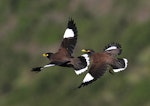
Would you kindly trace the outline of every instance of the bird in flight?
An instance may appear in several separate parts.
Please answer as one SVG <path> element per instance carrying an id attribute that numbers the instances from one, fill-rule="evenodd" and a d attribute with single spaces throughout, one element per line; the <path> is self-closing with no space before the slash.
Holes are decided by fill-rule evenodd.
<path id="1" fill-rule="evenodd" d="M 90 60 L 91 64 L 88 72 L 85 76 L 82 82 L 78 87 L 79 88 L 80 88 L 89 84 L 95 81 L 102 76 L 109 67 L 111 67 L 114 72 L 119 72 L 125 70 L 127 67 L 128 60 L 125 58 L 117 58 L 117 56 L 121 54 L 122 50 L 121 45 L 117 43 L 111 43 L 107 45 L 102 52 L 98 53 L 97 54 L 94 50 L 90 49 L 83 49 L 82 52 L 87 53 L 90 58 Z M 111 72 L 110 69 L 109 71 Z"/>
<path id="2" fill-rule="evenodd" d="M 76 74 L 78 75 L 87 70 L 89 63 L 89 58 L 88 54 L 84 54 L 80 56 L 76 57 L 72 56 L 72 54 L 77 42 L 78 33 L 76 25 L 73 19 L 69 19 L 68 22 L 67 27 L 63 36 L 63 39 L 59 48 L 57 52 L 56 53 L 48 52 L 43 54 L 43 56 L 48 58 L 50 61 L 50 63 L 43 66 L 33 68 L 32 71 L 38 71 L 38 72 L 48 67 L 55 66 L 70 67 L 74 69 Z"/>

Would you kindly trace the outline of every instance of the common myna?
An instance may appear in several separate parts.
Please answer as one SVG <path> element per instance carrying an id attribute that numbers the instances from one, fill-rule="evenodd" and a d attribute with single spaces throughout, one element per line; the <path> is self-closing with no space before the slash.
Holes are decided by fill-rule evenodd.
<path id="1" fill-rule="evenodd" d="M 114 72 L 119 72 L 125 70 L 127 67 L 127 63 L 128 63 L 127 59 L 123 58 L 117 58 L 116 56 L 120 55 L 122 51 L 121 46 L 120 44 L 116 43 L 110 43 L 112 44 L 108 44 L 105 48 L 103 52 L 99 53 L 95 53 L 93 50 L 89 49 L 83 49 L 82 52 L 87 53 L 89 55 L 91 63 L 90 67 L 88 72 L 84 78 L 80 86 L 77 87 L 80 88 L 93 82 L 94 81 L 95 81 L 103 75 L 107 69 L 112 68 Z"/>
<path id="2" fill-rule="evenodd" d="M 43 56 L 48 58 L 50 61 L 50 63 L 42 67 L 37 67 L 32 69 L 32 71 L 40 71 L 45 68 L 57 65 L 58 66 L 67 67 L 71 67 L 75 69 L 76 74 L 79 74 L 85 71 L 85 69 L 86 71 L 89 64 L 89 58 L 87 54 L 84 54 L 78 57 L 73 57 L 72 54 L 76 44 L 77 40 L 77 28 L 73 20 L 71 19 L 69 19 L 66 31 L 65 31 L 62 42 L 57 52 L 55 53 L 47 52 L 49 53 L 44 53 Z"/>

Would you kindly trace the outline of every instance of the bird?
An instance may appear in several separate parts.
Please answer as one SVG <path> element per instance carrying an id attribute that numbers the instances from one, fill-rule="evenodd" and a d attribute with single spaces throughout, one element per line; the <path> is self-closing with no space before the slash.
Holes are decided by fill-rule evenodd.
<path id="1" fill-rule="evenodd" d="M 82 52 L 87 53 L 89 55 L 91 64 L 89 69 L 82 82 L 78 87 L 79 88 L 83 87 L 95 81 L 103 75 L 106 71 L 107 70 L 111 68 L 115 74 L 115 72 L 119 72 L 125 70 L 127 68 L 128 60 L 125 58 L 118 58 L 116 57 L 122 53 L 122 49 L 120 44 L 118 43 L 113 43 L 115 42 L 111 43 L 106 46 L 105 47 L 103 51 L 102 52 L 98 52 L 98 53 L 91 49 L 82 49 Z M 113 73 L 110 70 L 108 71 L 111 73 Z"/>
<path id="2" fill-rule="evenodd" d="M 56 53 L 48 52 L 43 54 L 43 56 L 48 58 L 50 61 L 50 63 L 43 66 L 32 68 L 32 71 L 34 71 L 38 72 L 44 69 L 45 68 L 53 66 L 70 67 L 74 69 L 76 74 L 78 75 L 87 70 L 89 63 L 89 58 L 88 54 L 84 54 L 80 56 L 76 57 L 72 56 L 72 54 L 77 42 L 78 33 L 76 25 L 73 19 L 71 17 L 68 21 L 67 27 L 63 36 L 63 39 L 59 48 L 57 52 Z"/>

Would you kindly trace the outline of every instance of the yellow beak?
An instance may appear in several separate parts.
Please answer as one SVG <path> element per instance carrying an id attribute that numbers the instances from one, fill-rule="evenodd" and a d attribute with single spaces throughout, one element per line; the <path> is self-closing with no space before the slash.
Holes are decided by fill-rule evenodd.
<path id="1" fill-rule="evenodd" d="M 80 50 L 84 53 L 87 53 L 87 50 L 84 49 Z"/>
<path id="2" fill-rule="evenodd" d="M 47 57 L 48 55 L 49 54 L 45 53 L 44 52 L 43 57 Z"/>

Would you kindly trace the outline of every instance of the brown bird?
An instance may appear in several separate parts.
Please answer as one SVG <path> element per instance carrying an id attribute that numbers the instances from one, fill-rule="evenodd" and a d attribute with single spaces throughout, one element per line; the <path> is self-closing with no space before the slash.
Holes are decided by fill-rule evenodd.
<path id="1" fill-rule="evenodd" d="M 80 88 L 91 83 L 95 81 L 103 75 L 108 68 L 112 67 L 113 71 L 115 72 L 119 72 L 125 70 L 127 67 L 127 63 L 128 63 L 127 59 L 123 58 L 117 58 L 116 56 L 121 54 L 122 51 L 121 46 L 120 44 L 116 43 L 110 43 L 112 44 L 108 44 L 108 46 L 106 46 L 103 52 L 99 53 L 95 53 L 93 50 L 89 49 L 83 49 L 82 52 L 87 53 L 89 55 L 91 63 L 91 65 L 88 72 L 84 78 L 83 81 L 80 86 L 77 87 Z"/>
<path id="2" fill-rule="evenodd" d="M 58 66 L 67 67 L 71 67 L 75 69 L 76 74 L 79 74 L 85 71 L 86 69 L 87 71 L 87 67 L 89 64 L 89 58 L 87 54 L 84 54 L 78 57 L 73 57 L 72 54 L 74 49 L 76 45 L 78 33 L 77 35 L 77 28 L 73 20 L 71 18 L 68 22 L 67 28 L 64 34 L 62 42 L 57 52 L 55 53 L 47 52 L 49 53 L 44 53 L 43 56 L 48 58 L 50 61 L 50 63 L 42 67 L 37 67 L 32 69 L 32 71 L 40 71 L 45 68 L 57 65 Z"/>

